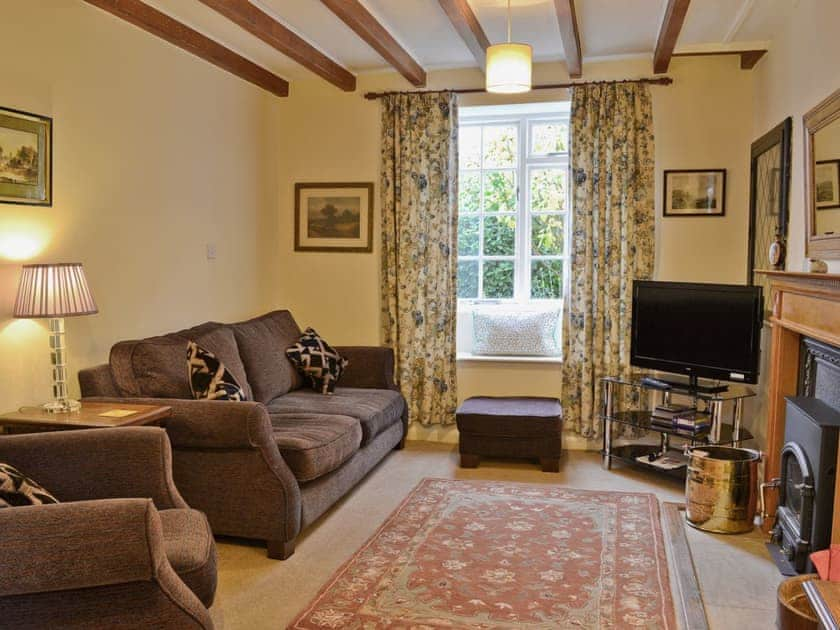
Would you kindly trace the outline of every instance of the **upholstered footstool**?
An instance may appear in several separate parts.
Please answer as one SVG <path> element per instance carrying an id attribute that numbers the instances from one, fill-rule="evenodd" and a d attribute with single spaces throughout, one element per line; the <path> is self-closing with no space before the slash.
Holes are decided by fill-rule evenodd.
<path id="1" fill-rule="evenodd" d="M 464 401 L 455 414 L 459 433 L 459 448 L 462 468 L 477 468 L 481 456 L 539 459 L 543 472 L 558 472 L 561 452 L 562 410 L 560 401 L 554 398 L 530 397 L 473 397 Z"/>

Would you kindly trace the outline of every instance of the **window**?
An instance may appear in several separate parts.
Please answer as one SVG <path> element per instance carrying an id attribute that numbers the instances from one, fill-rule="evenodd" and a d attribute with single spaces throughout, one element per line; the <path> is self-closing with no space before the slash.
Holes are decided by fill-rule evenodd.
<path id="1" fill-rule="evenodd" d="M 568 103 L 462 108 L 459 129 L 458 298 L 469 301 L 493 300 L 523 303 L 539 300 L 558 300 L 562 298 L 567 251 L 568 199 Z"/>

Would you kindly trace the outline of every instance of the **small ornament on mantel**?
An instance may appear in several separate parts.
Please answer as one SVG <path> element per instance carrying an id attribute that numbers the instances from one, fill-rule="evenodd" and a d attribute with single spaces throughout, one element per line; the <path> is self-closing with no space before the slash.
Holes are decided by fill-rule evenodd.
<path id="1" fill-rule="evenodd" d="M 828 266 L 826 262 L 822 260 L 816 259 L 809 259 L 808 264 L 809 272 L 814 273 L 828 273 Z"/>
<path id="2" fill-rule="evenodd" d="M 783 270 L 784 266 L 786 250 L 784 243 L 782 240 L 780 231 L 777 229 L 774 240 L 771 244 L 768 251 L 768 261 L 774 270 Z"/>

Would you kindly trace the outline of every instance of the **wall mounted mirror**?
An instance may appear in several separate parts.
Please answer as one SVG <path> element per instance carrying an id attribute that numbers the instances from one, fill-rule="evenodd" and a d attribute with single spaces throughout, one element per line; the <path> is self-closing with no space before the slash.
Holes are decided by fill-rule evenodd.
<path id="1" fill-rule="evenodd" d="M 803 116 L 804 132 L 806 222 L 808 239 L 807 254 L 809 258 L 824 259 L 840 259 L 840 89 Z"/>
<path id="2" fill-rule="evenodd" d="M 750 201 L 749 251 L 747 284 L 763 285 L 765 290 L 765 301 L 769 306 L 769 276 L 753 273 L 757 270 L 784 269 L 785 244 L 788 230 L 790 169 L 791 163 L 791 139 L 792 119 L 788 118 L 751 144 Z"/>

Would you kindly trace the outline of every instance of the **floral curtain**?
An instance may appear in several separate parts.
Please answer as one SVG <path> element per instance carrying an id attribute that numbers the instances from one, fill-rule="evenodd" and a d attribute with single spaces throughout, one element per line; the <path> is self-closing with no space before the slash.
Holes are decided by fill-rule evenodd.
<path id="1" fill-rule="evenodd" d="M 425 425 L 453 423 L 456 404 L 457 210 L 457 108 L 455 94 L 448 93 L 399 94 L 389 95 L 382 99 L 382 166 L 381 179 L 383 240 L 381 266 L 382 320 L 384 341 L 395 351 L 397 381 L 408 403 L 410 421 Z"/>
<path id="2" fill-rule="evenodd" d="M 570 282 L 565 295 L 563 338 L 563 401 L 565 422 L 584 437 L 595 438 L 601 435 L 601 424 L 597 417 L 600 404 L 599 378 L 606 375 L 629 375 L 632 287 L 634 279 L 648 279 L 652 276 L 654 260 L 654 145 L 650 91 L 648 85 L 637 83 L 605 83 L 573 87 L 571 115 L 572 225 L 570 256 Z"/>

